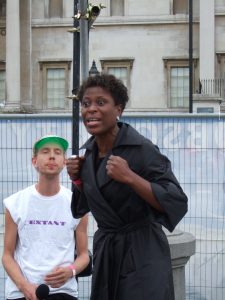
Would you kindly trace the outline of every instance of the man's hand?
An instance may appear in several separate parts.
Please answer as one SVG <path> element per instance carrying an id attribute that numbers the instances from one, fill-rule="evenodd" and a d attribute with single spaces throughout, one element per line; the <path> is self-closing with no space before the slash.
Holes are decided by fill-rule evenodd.
<path id="1" fill-rule="evenodd" d="M 44 279 L 46 284 L 53 288 L 58 288 L 60 287 L 67 282 L 67 280 L 73 276 L 72 270 L 68 267 L 56 267 L 56 268 L 52 270 L 53 271 L 46 275 L 45 279 Z"/>
<path id="2" fill-rule="evenodd" d="M 25 281 L 20 287 L 20 291 L 25 295 L 23 296 L 27 299 L 25 300 L 37 300 L 36 293 L 35 294 L 37 287 L 38 286 L 27 281 Z"/>

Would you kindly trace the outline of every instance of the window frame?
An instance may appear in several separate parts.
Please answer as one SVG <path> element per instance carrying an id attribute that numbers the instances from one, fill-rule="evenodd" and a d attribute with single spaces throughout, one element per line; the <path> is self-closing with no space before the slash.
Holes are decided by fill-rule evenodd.
<path id="1" fill-rule="evenodd" d="M 0 18 L 4 18 L 5 20 L 6 16 L 6 0 L 4 1 L 0 4 Z M 3 9 L 4 7 L 4 11 Z"/>
<path id="2" fill-rule="evenodd" d="M 6 75 L 6 63 L 4 61 L 0 61 L 0 71 L 5 71 L 5 77 Z M 0 99 L 0 103 L 1 103 L 3 102 L 1 101 L 6 102 L 6 76 L 5 78 L 5 98 L 4 99 Z"/>
<path id="3" fill-rule="evenodd" d="M 180 0 L 171 0 L 172 4 L 171 2 L 171 6 L 172 14 L 174 15 L 179 14 L 188 15 L 189 13 L 189 1 L 187 0 L 182 0 L 187 2 L 187 7 L 186 11 L 182 12 L 175 12 L 175 6 L 176 2 L 175 4 L 176 1 L 180 3 L 182 1 Z M 186 5 L 185 3 L 184 5 Z"/>
<path id="4" fill-rule="evenodd" d="M 218 77 L 222 79 L 225 79 L 225 52 L 217 52 L 216 55 L 217 57 L 217 61 L 219 65 L 219 74 L 218 74 L 219 76 Z"/>
<path id="5" fill-rule="evenodd" d="M 113 9 L 116 10 L 114 9 L 116 8 L 112 8 L 118 4 L 117 2 L 115 5 L 115 0 L 110 0 L 110 16 L 115 17 L 119 16 L 120 17 L 125 15 L 125 1 L 123 0 L 117 0 L 123 8 L 122 14 L 115 14 L 113 13 Z"/>
<path id="6" fill-rule="evenodd" d="M 189 69 L 189 59 L 185 57 L 186 58 L 163 58 L 164 66 L 166 74 L 165 73 L 166 83 L 166 87 L 167 103 L 167 107 L 172 110 L 177 111 L 184 110 L 184 111 L 188 110 L 188 107 L 172 107 L 171 104 L 171 69 L 174 68 L 181 68 L 188 67 Z M 193 79 L 192 77 L 193 85 L 193 89 L 192 93 L 194 93 L 195 89 L 195 87 L 198 87 L 197 74 L 198 59 L 197 58 L 193 58 Z"/>
<path id="7" fill-rule="evenodd" d="M 70 77 L 71 65 L 71 61 L 65 60 L 67 61 L 53 61 L 47 60 L 49 61 L 39 61 L 40 67 L 41 76 L 40 77 L 41 80 L 40 85 L 42 88 L 42 94 L 41 92 L 42 101 L 41 110 L 44 110 L 49 112 L 52 111 L 65 111 L 70 109 L 70 102 L 66 97 L 68 94 L 69 96 Z M 49 69 L 64 69 L 65 71 L 65 101 L 64 108 L 48 108 L 47 97 L 47 70 Z"/>
<path id="8" fill-rule="evenodd" d="M 54 19 L 58 19 L 63 18 L 64 14 L 64 2 L 63 0 L 59 0 L 61 1 L 61 9 L 60 16 L 53 16 L 55 17 L 50 16 L 50 1 L 52 0 L 45 0 L 45 18 Z"/>
<path id="9" fill-rule="evenodd" d="M 106 58 L 104 59 L 100 59 L 101 66 L 102 70 L 104 73 L 109 73 L 106 71 L 110 68 L 126 68 L 127 70 L 127 86 L 128 92 L 130 95 L 131 85 L 131 73 L 133 66 L 134 58 Z"/>
<path id="10" fill-rule="evenodd" d="M 169 94 L 170 100 L 170 108 L 173 109 L 184 109 L 188 108 L 189 103 L 188 102 L 189 95 L 188 94 L 184 94 L 184 91 L 181 96 L 177 95 L 180 93 L 180 87 L 176 88 L 175 86 L 176 93 L 175 98 L 176 96 L 176 103 L 174 103 L 174 97 L 172 97 L 172 73 L 173 69 L 175 69 L 177 73 L 175 78 L 177 83 L 179 79 L 178 76 L 179 69 L 184 69 L 186 70 L 185 77 L 186 80 L 184 82 L 184 78 L 182 75 L 182 80 L 183 86 L 184 88 L 184 83 L 188 84 L 188 90 L 189 92 L 189 67 L 187 66 L 171 66 L 170 70 L 170 74 L 169 78 L 170 82 L 169 86 L 170 88 L 170 96 Z M 181 101 L 180 105 L 178 102 L 180 102 Z M 188 74 L 186 74 L 187 72 Z M 186 99 L 187 97 L 187 101 Z"/>

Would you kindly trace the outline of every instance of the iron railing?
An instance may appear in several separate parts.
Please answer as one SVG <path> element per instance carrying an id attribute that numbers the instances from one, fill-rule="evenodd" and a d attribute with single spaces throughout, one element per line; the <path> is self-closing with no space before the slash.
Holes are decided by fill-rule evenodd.
<path id="1" fill-rule="evenodd" d="M 198 94 L 209 95 L 213 95 L 218 96 L 224 100 L 225 100 L 225 79 L 223 78 L 217 78 L 213 79 L 201 79 L 199 82 Z"/>
<path id="2" fill-rule="evenodd" d="M 123 117 L 124 121 L 132 125 L 143 135 L 150 139 L 159 146 L 160 150 L 168 156 L 172 162 L 173 169 L 181 185 L 188 196 L 188 212 L 177 228 L 192 233 L 196 238 L 196 253 L 191 258 L 186 267 L 186 300 L 225 300 L 225 186 L 225 114 L 221 114 L 220 119 L 215 115 L 195 115 L 191 114 L 173 115 L 160 115 L 152 114 L 147 116 Z M 31 184 L 36 181 L 36 173 L 31 164 L 32 145 L 37 138 L 45 134 L 58 134 L 72 141 L 72 124 L 70 115 L 53 115 L 49 116 L 39 115 L 0 115 L 0 240 L 0 257 L 3 250 L 4 218 L 3 198 Z M 79 300 L 88 300 L 90 292 L 90 277 L 79 280 Z M 4 300 L 4 283 L 6 275 L 0 261 L 0 300 Z M 89 244 L 91 249 L 93 235 L 96 228 L 95 222 L 90 218 L 89 229 Z M 86 131 L 80 120 L 80 145 L 84 143 L 88 136 Z M 65 186 L 71 186 L 67 173 L 63 171 L 62 182 Z M 70 146 L 68 155 L 71 154 L 71 144 Z"/>

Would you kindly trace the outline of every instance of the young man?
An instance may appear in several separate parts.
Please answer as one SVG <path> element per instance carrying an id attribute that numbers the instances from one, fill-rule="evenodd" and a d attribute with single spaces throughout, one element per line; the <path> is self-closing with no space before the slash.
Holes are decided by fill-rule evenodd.
<path id="1" fill-rule="evenodd" d="M 4 204 L 6 209 L 5 216 L 5 229 L 4 250 L 2 260 L 3 265 L 8 275 L 6 283 L 6 299 L 22 299 L 37 300 L 36 291 L 39 285 L 44 284 L 49 285 L 50 292 L 47 298 L 56 300 L 67 299 L 77 299 L 78 294 L 75 276 L 80 272 L 88 265 L 89 259 L 87 247 L 87 215 L 79 219 L 74 219 L 71 212 L 71 198 L 72 192 L 68 189 L 60 185 L 60 173 L 64 167 L 66 162 L 65 153 L 68 147 L 68 142 L 59 136 L 51 135 L 43 137 L 36 142 L 33 147 L 33 152 L 32 163 L 39 175 L 37 183 L 20 191 L 5 199 Z M 76 230 L 76 245 L 77 257 L 74 262 L 75 236 L 74 236 Z"/>

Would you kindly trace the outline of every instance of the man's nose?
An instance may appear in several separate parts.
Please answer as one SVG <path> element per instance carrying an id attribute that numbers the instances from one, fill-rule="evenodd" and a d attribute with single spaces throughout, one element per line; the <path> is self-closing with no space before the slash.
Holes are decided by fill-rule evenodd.
<path id="1" fill-rule="evenodd" d="M 52 149 L 52 151 L 50 151 L 50 159 L 55 159 L 55 153 Z"/>

